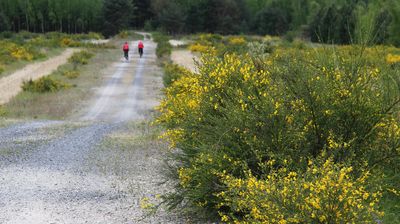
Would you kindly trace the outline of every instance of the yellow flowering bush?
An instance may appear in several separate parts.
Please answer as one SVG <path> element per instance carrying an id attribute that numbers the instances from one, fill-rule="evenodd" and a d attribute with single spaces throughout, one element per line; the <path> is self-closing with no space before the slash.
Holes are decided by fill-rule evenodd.
<path id="1" fill-rule="evenodd" d="M 0 41 L 0 63 L 2 63 L 6 64 L 10 63 L 14 60 L 25 60 L 29 61 L 33 60 L 36 53 L 33 49 L 26 46 L 20 45 L 20 46 L 15 43 L 8 41 L 2 40 L 4 41 Z"/>
<path id="2" fill-rule="evenodd" d="M 65 38 L 61 39 L 60 44 L 61 47 L 78 47 L 79 45 L 79 43 L 68 37 L 63 37 Z"/>
<path id="3" fill-rule="evenodd" d="M 386 58 L 387 63 L 390 64 L 395 64 L 400 63 L 400 55 L 388 54 Z"/>
<path id="4" fill-rule="evenodd" d="M 246 43 L 246 40 L 242 37 L 230 37 L 229 39 L 229 43 L 233 45 L 242 45 Z"/>
<path id="5" fill-rule="evenodd" d="M 367 189 L 366 186 L 369 175 L 367 172 L 357 178 L 352 178 L 352 167 L 335 165 L 332 160 L 327 160 L 322 166 L 311 164 L 305 173 L 290 172 L 283 169 L 271 172 L 265 180 L 261 180 L 250 174 L 246 179 L 237 178 L 227 175 L 221 174 L 223 181 L 227 186 L 226 191 L 222 191 L 217 195 L 224 200 L 218 206 L 219 208 L 228 207 L 233 209 L 228 213 L 220 212 L 222 221 L 236 223 L 375 223 L 377 219 L 383 216 L 383 213 L 379 211 L 378 205 L 381 194 L 379 191 L 372 191 Z"/>
<path id="6" fill-rule="evenodd" d="M 80 75 L 79 71 L 75 70 L 70 70 L 62 72 L 62 75 L 70 79 L 75 79 L 79 77 Z"/>
<path id="7" fill-rule="evenodd" d="M 235 190 L 224 177 L 228 177 L 243 181 L 254 180 L 259 185 L 283 166 L 294 172 L 301 182 L 292 181 L 275 183 L 292 190 L 296 184 L 321 182 L 324 176 L 332 179 L 333 183 L 337 184 L 339 180 L 334 179 L 344 173 L 348 176 L 343 181 L 354 184 L 355 188 L 347 187 L 367 193 L 372 181 L 359 182 L 365 175 L 364 170 L 370 170 L 373 177 L 386 167 L 399 167 L 398 160 L 400 153 L 399 104 L 400 100 L 399 85 L 400 81 L 396 70 L 384 62 L 385 58 L 373 56 L 375 50 L 344 46 L 333 48 L 277 48 L 267 54 L 260 55 L 244 53 L 204 54 L 197 74 L 185 73 L 165 90 L 166 95 L 159 108 L 160 114 L 157 121 L 167 129 L 165 136 L 177 150 L 170 165 L 176 177 L 175 191 L 167 198 L 176 200 L 172 205 L 182 204 L 204 210 L 209 215 L 215 217 L 221 212 L 231 218 L 235 216 L 237 206 L 236 201 L 227 202 L 220 194 Z M 377 200 L 373 206 L 368 206 L 370 201 L 366 199 L 360 202 L 365 208 L 352 208 L 352 216 L 335 217 L 351 223 L 353 219 L 366 220 L 373 216 L 366 216 L 367 211 L 374 214 Z M 316 158 L 326 159 L 332 158 L 325 169 L 321 167 L 315 167 L 318 175 L 313 180 L 308 167 L 308 161 Z M 292 210 L 300 217 L 312 216 L 309 210 L 305 208 Z M 342 195 L 344 202 L 361 197 L 355 193 Z M 305 201 L 310 190 L 303 188 L 298 198 Z M 243 209 L 237 217 L 251 217 L 251 210 Z M 344 187 L 326 189 L 325 193 L 336 193 Z M 247 200 L 262 200 L 249 193 Z M 341 201 L 332 201 L 332 206 L 341 206 Z M 339 169 L 336 164 L 345 164 L 346 170 Z M 245 174 L 248 169 L 254 176 L 249 176 Z M 321 195 L 319 200 L 329 200 Z M 355 170 L 350 174 L 350 167 Z M 359 188 L 363 184 L 364 190 Z"/>
<path id="8" fill-rule="evenodd" d="M 165 63 L 164 66 L 164 74 L 163 78 L 164 86 L 168 87 L 169 86 L 175 81 L 185 74 L 187 74 L 191 72 L 189 71 L 183 67 L 180 66 L 172 63 Z"/>
<path id="9" fill-rule="evenodd" d="M 194 43 L 196 44 L 193 44 L 189 46 L 189 50 L 193 52 L 206 53 L 208 50 L 209 52 L 210 46 L 203 45 L 199 43 Z"/>
<path id="10" fill-rule="evenodd" d="M 52 78 L 48 76 L 46 76 L 36 80 L 23 81 L 22 88 L 25 91 L 30 92 L 41 93 L 52 92 L 56 92 L 63 89 L 67 89 L 71 87 L 72 86 L 68 84 Z"/>
<path id="11" fill-rule="evenodd" d="M 90 57 L 91 59 L 94 55 L 94 54 L 88 51 L 84 50 L 84 51 L 77 52 L 72 55 L 68 60 L 70 63 L 74 64 L 75 67 L 80 64 L 80 65 L 84 65 L 88 64 Z"/>
<path id="12" fill-rule="evenodd" d="M 31 61 L 33 59 L 33 55 L 27 51 L 27 49 L 23 47 L 19 47 L 15 46 L 11 49 L 10 53 L 12 57 L 13 58 L 17 60 L 24 60 Z"/>

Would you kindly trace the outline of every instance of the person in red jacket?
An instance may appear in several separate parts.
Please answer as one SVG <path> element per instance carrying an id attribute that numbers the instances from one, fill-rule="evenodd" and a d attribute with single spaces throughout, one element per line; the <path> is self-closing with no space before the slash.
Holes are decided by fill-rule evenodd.
<path id="1" fill-rule="evenodd" d="M 125 59 L 128 60 L 129 58 L 129 45 L 126 41 L 125 44 L 123 46 L 123 50 Z"/>
<path id="2" fill-rule="evenodd" d="M 143 53 L 144 45 L 142 41 L 139 41 L 138 45 L 138 49 L 140 57 L 142 57 Z"/>

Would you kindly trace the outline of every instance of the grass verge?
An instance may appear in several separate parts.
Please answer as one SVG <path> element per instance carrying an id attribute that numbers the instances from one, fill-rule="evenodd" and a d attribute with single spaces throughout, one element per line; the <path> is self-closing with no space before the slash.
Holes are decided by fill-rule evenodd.
<path id="1" fill-rule="evenodd" d="M 15 97 L 8 103 L 3 106 L 3 110 L 5 111 L 5 117 L 10 118 L 29 118 L 52 119 L 62 119 L 72 115 L 77 112 L 82 102 L 90 96 L 92 87 L 100 85 L 101 77 L 98 72 L 104 69 L 113 61 L 118 57 L 119 51 L 116 49 L 96 49 L 91 51 L 96 55 L 91 59 L 89 60 L 88 65 L 80 66 L 77 69 L 80 75 L 72 78 L 66 74 L 66 71 L 75 71 L 76 65 L 72 62 L 70 62 L 61 66 L 49 76 L 53 79 L 59 80 L 60 82 L 67 83 L 74 88 L 65 89 L 55 92 L 42 93 L 22 92 Z"/>
<path id="2" fill-rule="evenodd" d="M 21 60 L 13 62 L 14 63 L 8 64 L 3 66 L 4 71 L 0 73 L 0 78 L 5 77 L 13 73 L 29 64 L 37 62 L 41 62 L 46 60 L 54 56 L 56 56 L 62 53 L 65 49 L 61 48 L 50 48 L 43 50 L 45 51 L 44 55 L 46 55 L 46 57 L 42 57 L 36 60 L 32 61 L 25 61 Z"/>

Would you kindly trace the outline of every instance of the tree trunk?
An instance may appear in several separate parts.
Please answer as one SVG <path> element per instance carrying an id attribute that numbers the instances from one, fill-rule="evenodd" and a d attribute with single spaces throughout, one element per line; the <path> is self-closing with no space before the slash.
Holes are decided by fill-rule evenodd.
<path id="1" fill-rule="evenodd" d="M 26 31 L 30 32 L 29 31 L 29 20 L 27 12 L 25 16 L 26 22 Z"/>

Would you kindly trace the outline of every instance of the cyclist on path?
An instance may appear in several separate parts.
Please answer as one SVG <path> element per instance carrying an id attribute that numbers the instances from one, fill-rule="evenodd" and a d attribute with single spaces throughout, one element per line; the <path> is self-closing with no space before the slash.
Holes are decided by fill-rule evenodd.
<path id="1" fill-rule="evenodd" d="M 142 41 L 139 41 L 138 45 L 138 49 L 140 57 L 142 57 L 143 53 L 144 45 Z"/>
<path id="2" fill-rule="evenodd" d="M 128 60 L 129 60 L 129 46 L 128 42 L 125 42 L 124 46 L 123 44 L 123 50 L 125 59 Z"/>

